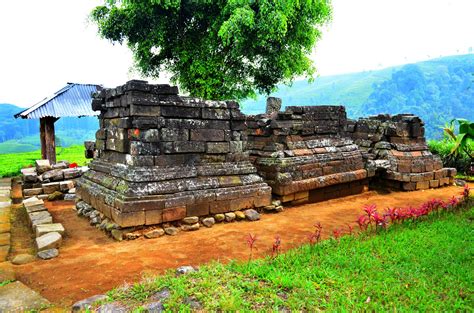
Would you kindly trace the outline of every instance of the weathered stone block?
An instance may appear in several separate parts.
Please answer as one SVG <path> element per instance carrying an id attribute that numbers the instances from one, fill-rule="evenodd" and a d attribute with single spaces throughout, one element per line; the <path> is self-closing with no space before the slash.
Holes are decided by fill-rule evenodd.
<path id="1" fill-rule="evenodd" d="M 45 194 L 51 194 L 55 192 L 60 190 L 60 183 L 58 182 L 54 182 L 50 183 L 42 184 L 42 188 Z"/>
<path id="2" fill-rule="evenodd" d="M 45 159 L 47 160 L 37 160 L 35 161 L 36 171 L 39 174 L 41 174 L 52 169 L 52 167 L 49 161 L 49 160 Z"/>
<path id="3" fill-rule="evenodd" d="M 42 251 L 55 248 L 59 248 L 62 242 L 62 237 L 60 233 L 56 232 L 50 232 L 36 238 L 36 246 L 38 251 Z"/>
<path id="4" fill-rule="evenodd" d="M 55 232 L 59 233 L 60 235 L 64 235 L 65 230 L 62 224 L 60 223 L 54 223 L 50 224 L 45 224 L 37 225 L 36 228 L 36 237 L 39 237 L 48 233 Z"/>
<path id="5" fill-rule="evenodd" d="M 182 207 L 168 208 L 163 210 L 163 222 L 167 222 L 180 220 L 186 217 L 186 207 Z"/>
<path id="6" fill-rule="evenodd" d="M 163 222 L 163 211 L 161 210 L 148 210 L 146 211 L 145 212 L 145 223 L 146 225 L 150 225 L 159 224 Z"/>
<path id="7" fill-rule="evenodd" d="M 207 150 L 206 148 L 207 153 L 216 154 L 222 154 L 229 153 L 230 151 L 230 146 L 229 142 L 208 142 L 207 145 Z"/>
<path id="8" fill-rule="evenodd" d="M 163 128 L 161 130 L 161 141 L 185 141 L 189 140 L 189 130 L 187 129 L 164 128 Z"/>
<path id="9" fill-rule="evenodd" d="M 224 141 L 225 137 L 225 133 L 224 130 L 220 129 L 195 129 L 190 131 L 190 140 L 195 141 Z"/>

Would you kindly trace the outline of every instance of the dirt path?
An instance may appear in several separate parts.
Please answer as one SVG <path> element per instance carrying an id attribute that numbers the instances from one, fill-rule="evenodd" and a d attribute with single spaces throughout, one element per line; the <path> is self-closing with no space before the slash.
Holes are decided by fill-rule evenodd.
<path id="1" fill-rule="evenodd" d="M 246 259 L 248 253 L 244 237 L 249 233 L 256 234 L 259 239 L 257 243 L 257 254 L 261 256 L 269 253 L 273 239 L 277 234 L 281 236 L 284 250 L 307 241 L 307 235 L 316 221 L 320 221 L 324 228 L 323 233 L 327 238 L 333 228 L 343 226 L 354 221 L 365 204 L 377 204 L 378 207 L 416 205 L 433 198 L 447 199 L 460 192 L 460 188 L 455 186 L 440 189 L 402 193 L 379 194 L 373 191 L 360 195 L 318 203 L 289 208 L 278 214 L 263 214 L 260 222 L 237 222 L 230 225 L 217 224 L 213 228 L 200 230 L 196 232 L 183 232 L 174 237 L 167 236 L 149 240 L 142 238 L 132 241 L 116 242 L 104 235 L 104 233 L 89 225 L 86 219 L 78 218 L 70 205 L 63 202 L 48 203 L 48 207 L 54 216 L 54 220 L 63 223 L 67 232 L 59 257 L 48 261 L 39 261 L 16 267 L 18 279 L 41 294 L 52 302 L 60 306 L 68 306 L 78 300 L 107 291 L 125 282 L 133 282 L 139 280 L 143 274 L 160 273 L 167 269 L 188 264 L 197 265 L 214 260 Z"/>

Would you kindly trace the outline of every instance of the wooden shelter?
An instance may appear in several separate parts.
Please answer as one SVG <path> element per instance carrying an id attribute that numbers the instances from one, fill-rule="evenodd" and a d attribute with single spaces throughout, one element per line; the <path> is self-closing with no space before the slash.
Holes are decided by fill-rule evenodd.
<path id="1" fill-rule="evenodd" d="M 91 106 L 92 94 L 103 88 L 99 85 L 87 84 L 67 83 L 67 85 L 55 93 L 51 96 L 46 98 L 29 108 L 13 116 L 16 118 L 31 119 L 40 119 L 40 138 L 42 159 L 47 159 L 52 163 L 56 163 L 56 148 L 54 123 L 61 117 L 71 117 L 94 116 L 98 115 L 98 112 L 93 111 Z"/>

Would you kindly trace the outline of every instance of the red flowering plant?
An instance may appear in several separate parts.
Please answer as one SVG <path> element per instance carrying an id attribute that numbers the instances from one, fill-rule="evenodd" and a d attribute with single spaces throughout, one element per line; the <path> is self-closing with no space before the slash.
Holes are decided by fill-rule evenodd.
<path id="1" fill-rule="evenodd" d="M 76 163 L 71 163 L 69 166 L 69 168 L 77 168 L 78 166 L 78 164 Z"/>
<path id="2" fill-rule="evenodd" d="M 370 220 L 366 215 L 362 215 L 358 217 L 357 221 L 356 221 L 358 225 L 360 230 L 362 231 L 366 231 L 369 225 L 370 221 Z"/>
<path id="3" fill-rule="evenodd" d="M 333 237 L 338 243 L 341 236 L 342 238 L 343 233 L 343 230 L 338 228 L 334 229 L 333 228 L 332 234 L 333 232 Z"/>
<path id="4" fill-rule="evenodd" d="M 272 258 L 274 258 L 279 255 L 281 248 L 281 239 L 279 235 L 278 234 L 275 238 L 274 242 L 272 246 Z"/>
<path id="5" fill-rule="evenodd" d="M 254 246 L 256 241 L 257 241 L 257 236 L 249 233 L 247 237 L 246 238 L 247 244 L 250 250 L 249 258 L 248 263 L 249 261 L 249 264 L 252 259 Z"/>
<path id="6" fill-rule="evenodd" d="M 321 239 L 322 227 L 321 223 L 319 222 L 318 222 L 313 225 L 315 229 L 313 232 L 308 235 L 308 238 L 311 245 L 314 245 L 315 243 L 319 243 L 320 239 Z"/>

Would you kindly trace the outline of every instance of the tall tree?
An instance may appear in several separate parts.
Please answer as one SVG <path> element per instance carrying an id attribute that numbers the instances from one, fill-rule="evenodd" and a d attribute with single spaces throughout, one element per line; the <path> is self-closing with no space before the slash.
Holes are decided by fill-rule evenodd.
<path id="1" fill-rule="evenodd" d="M 321 34 L 320 28 L 329 21 L 331 14 L 330 0 L 105 0 L 104 5 L 96 7 L 91 14 L 92 20 L 97 23 L 100 35 L 116 43 L 126 43 L 133 52 L 137 68 L 146 76 L 158 77 L 163 70 L 172 74 L 172 81 L 194 96 L 215 99 L 241 99 L 255 95 L 256 91 L 268 94 L 276 88 L 277 83 L 291 83 L 295 77 L 304 76 L 311 78 L 316 70 L 309 56 Z"/>

